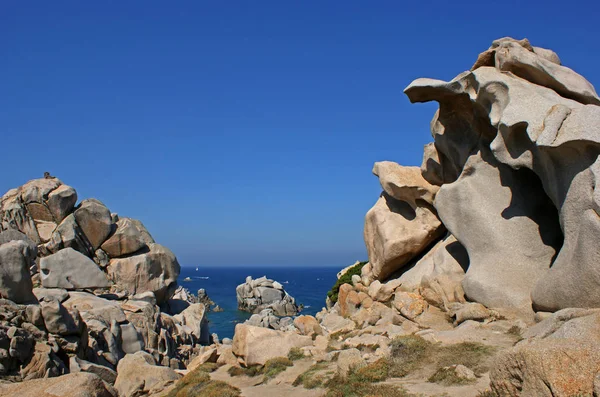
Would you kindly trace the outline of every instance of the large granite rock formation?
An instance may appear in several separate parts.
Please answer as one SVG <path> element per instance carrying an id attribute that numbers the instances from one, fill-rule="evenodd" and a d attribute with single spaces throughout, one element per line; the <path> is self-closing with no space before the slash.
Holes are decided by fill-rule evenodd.
<path id="1" fill-rule="evenodd" d="M 187 294 L 174 295 L 180 268 L 177 259 L 171 251 L 155 242 L 140 221 L 127 218 L 120 218 L 97 199 L 85 199 L 77 206 L 77 191 L 54 177 L 32 180 L 17 189 L 12 189 L 0 198 L 0 367 L 0 375 L 23 380 L 59 376 L 69 372 L 82 372 L 71 379 L 95 385 L 97 375 L 110 384 L 116 382 L 121 360 L 127 355 L 144 354 L 151 357 L 152 363 L 174 368 L 184 368 L 191 357 L 199 353 L 199 344 L 209 344 L 211 340 L 204 304 L 198 303 Z M 42 393 L 54 383 L 39 384 Z M 38 390 L 38 383 L 32 383 L 22 387 Z M 118 382 L 117 390 L 130 388 Z"/>
<path id="2" fill-rule="evenodd" d="M 406 290 L 429 290 L 431 300 L 442 306 L 461 299 L 460 283 L 467 299 L 532 318 L 533 310 L 555 311 L 566 307 L 600 307 L 600 244 L 600 193 L 596 192 L 600 147 L 600 101 L 590 82 L 562 64 L 555 52 L 530 45 L 529 41 L 504 38 L 495 41 L 489 49 L 480 55 L 472 69 L 448 82 L 430 79 L 417 79 L 404 90 L 412 102 L 438 101 L 439 107 L 430 126 L 435 141 L 425 147 L 420 181 L 413 171 L 387 162 L 375 164 L 374 173 L 379 177 L 384 193 L 366 217 L 365 240 L 371 262 L 363 268 L 363 282 L 383 280 L 398 272 Z M 444 249 L 438 244 L 445 228 L 469 254 L 459 268 L 456 261 L 443 259 Z"/>
<path id="3" fill-rule="evenodd" d="M 294 298 L 288 294 L 280 283 L 273 280 L 268 279 L 264 276 L 253 280 L 251 276 L 247 276 L 245 284 L 241 284 L 236 287 L 236 293 L 238 305 L 238 309 L 254 313 L 259 313 L 263 310 L 268 308 L 272 309 L 275 315 L 282 316 L 289 316 L 297 314 L 299 310 Z"/>

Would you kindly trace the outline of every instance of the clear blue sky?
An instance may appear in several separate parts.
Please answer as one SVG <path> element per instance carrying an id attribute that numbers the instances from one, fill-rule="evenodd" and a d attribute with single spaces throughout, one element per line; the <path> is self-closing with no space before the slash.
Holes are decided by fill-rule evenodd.
<path id="1" fill-rule="evenodd" d="M 0 104 L 1 158 L 0 190 L 5 191 L 49 171 L 77 189 L 81 198 L 98 197 L 114 212 L 143 220 L 156 239 L 173 250 L 184 265 L 268 264 L 273 265 L 344 265 L 366 257 L 362 234 L 364 215 L 377 199 L 381 187 L 371 172 L 373 161 L 391 160 L 408 165 L 420 165 L 423 145 L 431 140 L 428 126 L 436 105 L 411 105 L 401 91 L 417 76 L 449 79 L 469 68 L 494 39 L 508 35 L 529 38 L 534 45 L 554 48 L 565 63 L 600 87 L 599 2 L 555 1 L 518 2 L 380 1 L 7 1 L 0 2 Z"/>

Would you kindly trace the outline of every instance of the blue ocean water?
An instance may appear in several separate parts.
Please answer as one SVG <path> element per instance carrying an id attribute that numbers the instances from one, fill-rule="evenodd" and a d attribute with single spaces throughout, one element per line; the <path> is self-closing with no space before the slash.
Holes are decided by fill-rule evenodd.
<path id="1" fill-rule="evenodd" d="M 197 272 L 195 267 L 182 267 L 178 283 L 196 295 L 198 289 L 204 288 L 211 299 L 225 310 L 221 312 L 212 312 L 208 313 L 210 332 L 218 334 L 221 339 L 226 337 L 232 338 L 236 324 L 249 318 L 251 314 L 237 310 L 237 305 L 235 289 L 238 285 L 244 283 L 247 276 L 255 278 L 266 276 L 281 283 L 286 291 L 295 298 L 298 305 L 303 304 L 305 309 L 300 313 L 313 315 L 320 311 L 325 305 L 326 294 L 336 281 L 336 274 L 343 267 L 209 267 L 199 266 Z M 192 281 L 184 281 L 188 276 Z"/>

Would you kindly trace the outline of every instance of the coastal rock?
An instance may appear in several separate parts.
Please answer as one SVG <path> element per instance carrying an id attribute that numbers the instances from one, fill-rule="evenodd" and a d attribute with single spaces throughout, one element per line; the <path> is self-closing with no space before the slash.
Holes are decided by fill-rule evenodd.
<path id="1" fill-rule="evenodd" d="M 557 55 L 549 50 L 532 47 L 526 39 L 519 41 L 507 37 L 494 41 L 489 49 L 480 55 L 471 71 L 483 66 L 494 66 L 500 71 L 512 73 L 535 84 L 550 88 L 563 97 L 575 100 L 584 104 L 600 105 L 600 100 L 593 86 L 583 77 L 567 67 L 561 65 Z"/>
<path id="2" fill-rule="evenodd" d="M 367 364 L 366 363 L 362 356 L 361 352 L 357 348 L 353 348 L 340 351 L 336 362 L 337 370 L 340 375 L 345 376 L 347 375 L 351 368 L 359 368 Z"/>
<path id="3" fill-rule="evenodd" d="M 465 271 L 469 266 L 469 259 L 467 251 L 451 234 L 446 237 L 440 241 L 425 254 L 415 265 L 400 276 L 398 280 L 401 284 L 400 289 L 409 292 L 418 292 L 431 304 L 445 310 L 453 302 L 465 302 L 464 293 L 462 282 L 465 276 Z"/>
<path id="4" fill-rule="evenodd" d="M 59 302 L 58 299 L 51 297 L 46 297 L 40 302 L 42 315 L 43 317 L 46 329 L 51 333 L 63 336 L 75 335 L 79 335 L 83 332 L 84 324 L 77 309 L 71 309 L 70 311 Z"/>
<path id="5" fill-rule="evenodd" d="M 556 212 L 545 195 L 540 195 L 541 185 L 532 174 L 525 171 L 516 171 L 505 165 L 498 163 L 487 149 L 481 148 L 480 152 L 471 156 L 465 164 L 463 172 L 456 182 L 443 185 L 437 195 L 435 205 L 443 222 L 456 238 L 463 243 L 469 255 L 470 265 L 462 284 L 466 297 L 494 308 L 513 308 L 525 313 L 531 312 L 531 292 L 538 280 L 549 267 L 559 245 L 561 237 L 558 227 L 548 215 Z"/>
<path id="6" fill-rule="evenodd" d="M 111 214 L 107 207 L 97 199 L 87 199 L 82 201 L 74 213 L 75 220 L 91 244 L 94 251 L 100 247 L 105 241 L 113 230 L 113 226 Z"/>
<path id="7" fill-rule="evenodd" d="M 146 246 L 142 233 L 131 219 L 127 218 L 121 218 L 116 224 L 117 227 L 115 232 L 100 246 L 111 258 L 121 257 L 136 252 Z"/>
<path id="8" fill-rule="evenodd" d="M 179 314 L 174 316 L 175 319 L 180 321 L 181 324 L 187 326 L 191 329 L 191 333 L 199 343 L 208 344 L 210 341 L 210 334 L 208 328 L 208 321 L 206 317 L 206 310 L 204 304 L 200 303 L 195 303 L 190 306 Z"/>
<path id="9" fill-rule="evenodd" d="M 143 252 L 123 258 L 113 258 L 107 268 L 109 276 L 116 285 L 127 290 L 131 295 L 149 291 L 153 292 L 159 305 L 171 297 L 177 286 L 177 277 L 179 276 L 180 268 L 178 261 L 172 252 L 168 249 L 158 244 L 149 244 L 149 252 Z"/>
<path id="10" fill-rule="evenodd" d="M 560 396 L 593 395 L 595 378 L 600 368 L 600 338 L 597 332 L 597 325 L 600 320 L 600 310 L 566 309 L 560 311 L 533 327 L 524 335 L 525 339 L 498 358 L 490 374 L 492 389 L 500 396 L 536 395 L 541 397 Z"/>
<path id="11" fill-rule="evenodd" d="M 427 303 L 420 295 L 412 293 L 401 291 L 395 292 L 395 295 L 392 304 L 402 315 L 410 320 L 414 320 L 418 316 L 420 315 L 427 309 L 428 305 Z"/>
<path id="12" fill-rule="evenodd" d="M 181 378 L 174 370 L 165 367 L 157 366 L 153 357 L 149 354 L 145 352 L 138 352 L 138 353 L 126 355 L 119 363 L 117 370 L 117 376 L 115 384 L 115 388 L 118 392 L 120 397 L 130 397 L 159 392 L 172 383 Z"/>
<path id="13" fill-rule="evenodd" d="M 412 207 L 416 207 L 416 200 L 422 200 L 431 205 L 434 201 L 434 199 L 439 187 L 431 184 L 423 178 L 419 167 L 406 167 L 390 161 L 375 162 L 372 172 L 376 176 L 378 176 L 380 183 L 385 193 L 397 200 L 408 202 Z"/>
<path id="14" fill-rule="evenodd" d="M 105 366 L 95 364 L 81 359 L 73 355 L 70 359 L 70 363 L 69 367 L 70 373 L 84 372 L 94 374 L 101 378 L 105 382 L 112 385 L 116 382 L 117 372 Z"/>
<path id="15" fill-rule="evenodd" d="M 17 383 L 0 384 L 0 396 L 4 397 L 17 396 L 41 396 L 80 397 L 116 397 L 116 393 L 114 389 L 108 385 L 99 377 L 91 373 L 78 372 L 58 377 L 42 379 L 38 379 Z"/>
<path id="16" fill-rule="evenodd" d="M 233 353 L 243 361 L 245 366 L 249 366 L 257 364 L 263 365 L 270 359 L 277 357 L 286 357 L 292 347 L 300 348 L 306 346 L 310 346 L 314 343 L 310 337 L 258 327 L 242 324 L 237 324 L 235 328 L 235 334 L 233 340 Z"/>
<path id="17" fill-rule="evenodd" d="M 106 276 L 94 262 L 86 256 L 71 248 L 65 248 L 54 254 L 42 258 L 40 262 L 41 278 L 42 286 L 45 288 L 82 289 L 106 288 L 111 284 Z"/>
<path id="18" fill-rule="evenodd" d="M 243 323 L 252 326 L 268 328 L 276 330 L 288 330 L 289 326 L 294 322 L 290 317 L 280 317 L 276 316 L 274 310 L 270 308 L 266 308 L 268 309 L 263 309 L 260 313 L 254 314 L 246 321 Z M 294 330 L 293 325 L 290 330 Z"/>
<path id="19" fill-rule="evenodd" d="M 20 372 L 21 378 L 25 381 L 27 380 L 48 377 L 57 377 L 66 373 L 68 370 L 65 365 L 53 350 L 52 347 L 45 343 L 35 343 L 34 352 L 32 357 L 28 364 L 22 368 Z"/>
<path id="20" fill-rule="evenodd" d="M 300 332 L 303 335 L 309 336 L 318 335 L 322 335 L 323 331 L 317 320 L 312 316 L 307 315 L 303 315 L 295 318 L 293 322 L 295 326 Z"/>
<path id="21" fill-rule="evenodd" d="M 62 222 L 54 230 L 49 242 L 45 246 L 48 251 L 55 253 L 64 248 L 71 248 L 89 257 L 93 257 L 94 249 L 77 222 L 74 215 L 70 214 L 64 218 Z"/>
<path id="22" fill-rule="evenodd" d="M 265 309 L 269 308 L 273 310 L 276 315 L 283 316 L 289 316 L 297 314 L 299 310 L 295 303 L 295 299 L 284 290 L 281 284 L 273 280 L 267 279 L 266 276 L 254 280 L 249 276 L 244 284 L 241 284 L 236 287 L 236 294 L 239 310 L 247 311 L 253 313 L 258 313 Z"/>
<path id="23" fill-rule="evenodd" d="M 371 273 L 371 278 L 375 280 L 384 280 L 405 265 L 443 234 L 444 229 L 433 208 L 420 199 L 413 208 L 408 202 L 398 200 L 383 192 L 375 206 L 368 211 L 365 219 L 364 238 L 368 253 Z"/>
<path id="24" fill-rule="evenodd" d="M 514 308 L 519 311 L 532 314 L 531 303 L 537 310 L 552 311 L 568 307 L 600 307 L 600 273 L 597 266 L 600 250 L 595 242 L 600 237 L 600 221 L 596 215 L 595 179 L 600 140 L 600 128 L 594 120 L 600 120 L 600 106 L 593 106 L 595 93 L 579 89 L 590 84 L 570 69 L 561 69 L 575 85 L 560 87 L 554 83 L 564 79 L 554 72 L 561 66 L 550 62 L 554 66 L 546 68 L 550 55 L 529 50 L 527 57 L 537 57 L 537 65 L 545 65 L 533 75 L 515 75 L 503 72 L 503 64 L 496 63 L 496 56 L 511 58 L 511 53 L 522 54 L 523 43 L 504 39 L 492 46 L 503 49 L 490 58 L 480 59 L 473 71 L 463 73 L 450 82 L 427 79 L 416 79 L 405 91 L 413 102 L 439 101 L 440 109 L 432 123 L 432 131 L 446 181 L 436 196 L 435 206 L 442 221 L 468 251 L 471 263 L 463 285 L 467 297 L 493 307 Z M 522 70 L 531 70 L 527 59 L 521 58 Z M 538 72 L 543 69 L 548 81 L 540 81 Z"/>
<path id="25" fill-rule="evenodd" d="M 17 303 L 28 303 L 35 302 L 36 299 L 32 292 L 33 285 L 31 279 L 29 270 L 35 260 L 36 252 L 26 241 L 20 240 L 13 240 L 0 245 L 0 297 L 11 300 Z"/>
<path id="26" fill-rule="evenodd" d="M 77 201 L 77 194 L 74 188 L 67 185 L 61 185 L 48 194 L 47 205 L 53 217 L 54 222 L 60 224 L 68 214 L 72 213 Z"/>

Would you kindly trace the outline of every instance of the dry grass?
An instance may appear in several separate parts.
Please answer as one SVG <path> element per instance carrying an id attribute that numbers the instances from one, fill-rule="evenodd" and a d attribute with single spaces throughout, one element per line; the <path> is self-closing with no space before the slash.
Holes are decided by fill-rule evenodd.
<path id="1" fill-rule="evenodd" d="M 182 379 L 177 382 L 174 389 L 170 391 L 166 397 L 194 397 L 198 396 L 211 397 L 237 397 L 241 395 L 241 391 L 237 388 L 220 381 L 212 381 L 207 371 L 208 366 L 203 367 L 201 366 L 183 377 Z"/>
<path id="2" fill-rule="evenodd" d="M 266 362 L 262 369 L 263 375 L 264 373 L 264 378 L 263 382 L 267 383 L 266 382 L 271 379 L 278 375 L 279 373 L 283 372 L 289 367 L 293 366 L 293 362 L 289 358 L 283 357 L 277 357 L 279 358 L 274 358 Z"/>
<path id="3" fill-rule="evenodd" d="M 362 381 L 371 383 L 383 381 L 389 377 L 390 365 L 389 360 L 381 358 L 377 361 L 367 365 L 359 368 L 355 370 L 353 374 L 357 379 Z"/>
<path id="4" fill-rule="evenodd" d="M 262 367 L 259 365 L 252 365 L 254 366 L 244 367 L 237 367 L 233 366 L 228 369 L 228 374 L 233 377 L 238 376 L 244 376 L 253 377 L 261 374 L 262 372 Z"/>
<path id="5" fill-rule="evenodd" d="M 222 365 L 220 365 L 216 363 L 211 363 L 207 362 L 202 364 L 198 367 L 195 369 L 205 372 L 210 373 L 215 371 Z"/>
<path id="6" fill-rule="evenodd" d="M 390 346 L 391 353 L 389 359 L 389 376 L 394 377 L 403 377 L 421 367 L 429 358 L 434 349 L 434 345 L 418 336 L 411 335 L 392 339 Z"/>
<path id="7" fill-rule="evenodd" d="M 293 366 L 293 362 L 287 357 L 276 357 L 266 362 L 264 366 L 259 365 L 255 365 L 247 367 L 230 367 L 228 370 L 229 375 L 233 377 L 238 376 L 244 376 L 253 377 L 263 375 L 264 376 L 263 381 L 265 383 L 287 369 L 287 367 Z"/>
<path id="8" fill-rule="evenodd" d="M 313 365 L 307 370 L 303 373 L 298 376 L 293 383 L 293 386 L 297 386 L 301 385 L 307 389 L 312 389 L 323 386 L 324 383 L 328 380 L 326 375 L 327 374 L 323 372 L 327 369 L 327 364 L 322 362 Z"/>
<path id="9" fill-rule="evenodd" d="M 289 352 L 287 358 L 292 361 L 295 361 L 301 359 L 305 357 L 303 350 L 297 347 L 292 347 Z"/>
<path id="10" fill-rule="evenodd" d="M 365 380 L 362 376 L 357 374 L 357 371 L 351 370 L 348 375 L 344 377 L 337 375 L 332 378 L 325 384 L 327 391 L 324 397 L 375 397 L 416 397 L 415 395 L 408 393 L 403 387 L 381 384 L 374 384 Z"/>
<path id="11" fill-rule="evenodd" d="M 441 367 L 432 375 L 428 379 L 429 382 L 441 384 L 446 386 L 457 385 L 461 385 L 474 383 L 477 381 L 473 379 L 467 379 L 456 376 L 456 372 L 453 368 L 447 367 Z"/>
<path id="12" fill-rule="evenodd" d="M 473 370 L 476 374 L 480 374 L 488 370 L 486 359 L 496 351 L 494 347 L 472 342 L 466 342 L 448 345 L 433 344 L 417 336 L 412 335 L 393 339 L 391 343 L 390 368 L 389 375 L 392 377 L 403 377 L 414 371 L 427 365 L 432 364 L 439 368 L 448 366 L 461 364 Z"/>

